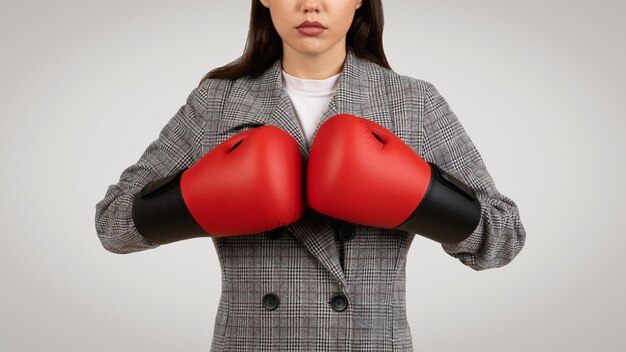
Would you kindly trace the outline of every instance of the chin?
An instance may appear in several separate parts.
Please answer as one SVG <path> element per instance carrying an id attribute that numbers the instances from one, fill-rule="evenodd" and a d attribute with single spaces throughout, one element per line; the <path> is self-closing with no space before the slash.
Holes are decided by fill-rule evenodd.
<path id="1" fill-rule="evenodd" d="M 322 54 L 328 51 L 329 47 L 323 46 L 325 47 L 317 46 L 311 46 L 300 45 L 296 46 L 291 46 L 292 49 L 297 52 L 303 55 L 308 55 L 312 56 Z"/>

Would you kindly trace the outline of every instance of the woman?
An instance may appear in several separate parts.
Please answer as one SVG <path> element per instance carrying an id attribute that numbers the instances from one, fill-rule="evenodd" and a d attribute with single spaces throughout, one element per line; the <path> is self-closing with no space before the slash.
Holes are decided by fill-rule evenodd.
<path id="1" fill-rule="evenodd" d="M 432 227 L 420 234 L 440 242 L 444 251 L 476 271 L 505 266 L 521 251 L 526 238 L 516 204 L 498 191 L 481 157 L 448 104 L 431 83 L 395 73 L 389 67 L 382 48 L 383 18 L 381 0 L 253 0 L 247 48 L 240 60 L 210 72 L 191 93 L 186 103 L 161 131 L 159 138 L 150 144 L 137 163 L 124 170 L 117 185 L 110 185 L 104 199 L 96 205 L 96 229 L 104 248 L 115 253 L 131 253 L 190 238 L 212 236 L 222 269 L 222 293 L 216 316 L 212 351 L 352 351 L 413 351 L 411 333 L 406 317 L 405 276 L 406 255 L 418 227 L 426 223 Z M 415 198 L 434 205 L 424 193 L 416 194 L 416 188 L 431 185 L 458 198 L 426 217 L 415 212 L 398 214 L 408 199 L 415 208 Z M 469 209 L 476 214 L 457 241 L 445 241 L 437 235 L 458 217 L 448 216 L 445 221 L 435 221 L 440 214 Z M 343 185 L 326 191 L 320 184 Z M 336 173 L 327 167 L 338 159 Z M 396 221 L 409 215 L 409 219 L 400 226 Z M 299 27 L 312 24 L 318 29 Z"/>

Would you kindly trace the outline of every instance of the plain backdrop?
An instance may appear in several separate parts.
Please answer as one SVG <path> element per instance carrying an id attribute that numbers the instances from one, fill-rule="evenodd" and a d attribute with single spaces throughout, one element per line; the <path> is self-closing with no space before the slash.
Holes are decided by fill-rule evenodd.
<path id="1" fill-rule="evenodd" d="M 219 262 L 211 239 L 198 238 L 127 255 L 113 254 L 102 248 L 95 230 L 95 205 L 128 165 L 134 164 L 185 100 L 205 73 L 242 55 L 249 22 L 250 1 L 68 1 L 3 1 L 0 16 L 1 178 L 0 351 L 209 351 L 221 285 Z M 384 47 L 393 71 L 432 82 L 447 101 L 476 145 L 499 191 L 516 201 L 528 237 L 524 248 L 512 263 L 502 268 L 476 272 L 445 253 L 437 243 L 416 235 L 407 259 L 407 310 L 415 351 L 624 351 L 623 330 L 626 323 L 624 248 L 625 158 L 626 26 L 623 19 L 626 7 L 622 1 L 534 0 L 520 2 L 443 0 L 427 2 L 385 0 Z"/>

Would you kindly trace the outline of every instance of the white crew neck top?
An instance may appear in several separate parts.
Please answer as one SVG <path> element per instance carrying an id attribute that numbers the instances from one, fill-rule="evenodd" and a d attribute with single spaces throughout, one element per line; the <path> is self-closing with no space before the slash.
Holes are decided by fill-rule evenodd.
<path id="1" fill-rule="evenodd" d="M 290 98 L 301 127 L 310 147 L 311 145 L 311 139 L 318 122 L 336 91 L 339 77 L 341 73 L 339 73 L 326 79 L 316 80 L 318 79 L 303 79 L 288 74 L 282 69 L 282 79 L 283 85 Z"/>

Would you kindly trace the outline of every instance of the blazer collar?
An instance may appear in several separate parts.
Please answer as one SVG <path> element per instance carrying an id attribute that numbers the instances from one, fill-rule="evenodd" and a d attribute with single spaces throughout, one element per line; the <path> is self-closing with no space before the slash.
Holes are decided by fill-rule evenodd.
<path id="1" fill-rule="evenodd" d="M 220 133 L 244 124 L 274 125 L 290 133 L 297 141 L 304 158 L 308 159 L 310 148 L 301 129 L 290 99 L 282 83 L 282 62 L 279 58 L 265 71 L 259 77 L 245 77 L 235 81 L 228 96 L 221 121 L 218 127 Z M 368 99 L 372 95 L 386 95 L 384 83 L 385 79 L 382 67 L 368 60 L 356 56 L 352 50 L 348 47 L 342 71 L 338 79 L 337 89 L 320 119 L 312 136 L 313 141 L 320 126 L 329 118 L 340 113 L 351 114 L 369 119 L 393 131 L 387 107 L 380 104 L 374 106 L 370 103 L 380 99 Z"/>
<path id="2" fill-rule="evenodd" d="M 303 162 L 306 168 L 310 148 L 301 129 L 290 99 L 282 83 L 282 60 L 277 60 L 258 77 L 246 77 L 235 81 L 228 96 L 218 128 L 220 133 L 244 125 L 274 125 L 286 131 L 296 139 L 303 157 Z M 343 68 L 338 80 L 337 90 L 320 119 L 312 136 L 313 141 L 320 126 L 329 118 L 340 113 L 346 113 L 369 119 L 393 131 L 389 112 L 385 104 L 370 104 L 381 99 L 369 99 L 374 94 L 385 96 L 385 79 L 382 67 L 365 59 L 359 58 L 348 48 Z M 340 262 L 332 218 L 319 213 L 307 206 L 305 213 L 300 220 L 284 227 L 303 243 L 311 253 L 343 286 L 347 286 L 346 278 Z M 360 225 L 353 224 L 358 231 Z"/>
<path id="3" fill-rule="evenodd" d="M 368 102 L 367 95 L 369 92 L 369 84 L 362 60 L 354 55 L 352 51 L 348 49 L 342 71 L 338 79 L 336 94 L 332 97 L 325 111 L 318 122 L 311 140 L 314 140 L 316 134 L 319 127 L 329 118 L 340 112 L 352 113 L 359 116 L 363 115 L 363 108 Z M 300 128 L 290 99 L 282 83 L 282 65 L 279 59 L 272 66 L 267 73 L 267 78 L 273 86 L 273 98 L 277 100 L 278 104 L 270 116 L 274 119 L 274 123 L 280 126 L 287 126 L 292 133 L 296 138 L 306 158 L 308 157 L 310 147 L 306 141 L 301 129 Z"/>

